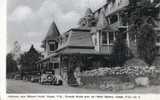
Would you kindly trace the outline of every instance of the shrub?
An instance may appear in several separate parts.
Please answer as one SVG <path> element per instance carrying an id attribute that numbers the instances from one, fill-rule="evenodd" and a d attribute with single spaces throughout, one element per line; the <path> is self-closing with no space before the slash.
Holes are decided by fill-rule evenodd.
<path id="1" fill-rule="evenodd" d="M 137 77 L 135 80 L 135 82 L 137 86 L 141 86 L 148 87 L 149 86 L 149 82 L 150 82 L 148 77 Z"/>
<path id="2" fill-rule="evenodd" d="M 156 57 L 153 62 L 152 65 L 153 66 L 159 67 L 160 69 L 160 57 Z"/>
<path id="3" fill-rule="evenodd" d="M 123 65 L 125 61 L 129 58 L 128 49 L 125 38 L 124 37 L 125 32 L 121 32 L 121 34 L 119 34 L 116 36 L 116 40 L 114 44 L 113 51 L 113 53 L 111 54 L 113 54 L 111 58 L 112 58 L 112 62 L 114 66 L 120 65 L 121 67 Z"/>
<path id="4" fill-rule="evenodd" d="M 150 66 L 141 67 L 143 66 L 126 66 L 128 67 L 124 66 L 126 67 L 119 67 L 109 68 L 107 67 L 93 70 L 89 71 L 87 71 L 83 72 L 81 76 L 84 77 L 92 77 L 107 76 L 126 76 L 123 78 L 128 77 L 130 77 L 128 78 L 132 81 L 137 77 L 145 76 L 151 78 L 156 78 L 158 77 L 156 76 L 160 74 L 160 69 L 158 69 L 154 66 L 148 67 Z"/>
<path id="5" fill-rule="evenodd" d="M 147 63 L 146 63 L 142 60 L 137 58 L 134 58 L 127 60 L 124 65 L 124 67 L 135 66 L 139 66 L 143 67 L 148 66 Z"/>
<path id="6" fill-rule="evenodd" d="M 137 40 L 139 57 L 144 60 L 144 61 L 150 65 L 151 65 L 155 57 L 157 52 L 156 51 L 156 35 L 153 29 L 153 26 L 149 24 L 144 24 L 141 29 L 140 32 L 141 34 L 139 36 Z"/>
<path id="7" fill-rule="evenodd" d="M 134 66 L 126 66 L 122 67 L 116 67 L 110 68 L 108 67 L 96 69 L 88 71 L 82 72 L 81 76 L 81 80 L 85 87 L 92 88 L 108 89 L 113 91 L 114 90 L 118 90 L 131 89 L 135 87 L 135 85 L 140 86 L 148 86 L 149 84 L 152 85 L 159 85 L 160 83 L 160 69 L 158 69 L 154 66 Z M 127 84 L 129 85 L 124 85 Z"/>

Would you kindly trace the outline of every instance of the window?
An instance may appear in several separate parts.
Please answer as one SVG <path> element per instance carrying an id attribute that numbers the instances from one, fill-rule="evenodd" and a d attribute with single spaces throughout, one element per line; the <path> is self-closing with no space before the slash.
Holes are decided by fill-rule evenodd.
<path id="1" fill-rule="evenodd" d="M 126 41 L 127 37 L 127 28 L 119 28 L 119 33 L 122 34 L 122 39 L 125 39 Z"/>
<path id="2" fill-rule="evenodd" d="M 102 42 L 103 44 L 107 44 L 107 32 L 102 32 Z"/>
<path id="3" fill-rule="evenodd" d="M 158 43 L 160 43 L 160 37 L 158 37 L 157 40 Z"/>
<path id="4" fill-rule="evenodd" d="M 49 44 L 50 46 L 50 51 L 54 51 L 55 49 L 54 50 L 55 46 L 54 44 Z"/>
<path id="5" fill-rule="evenodd" d="M 117 15 L 113 15 L 109 17 L 110 19 L 110 24 L 112 24 L 118 21 L 118 16 Z"/>
<path id="6" fill-rule="evenodd" d="M 113 32 L 102 32 L 102 44 L 112 45 L 114 43 L 115 37 L 115 33 Z"/>
<path id="7" fill-rule="evenodd" d="M 49 63 L 49 68 L 50 70 L 53 69 L 53 63 Z"/>
<path id="8" fill-rule="evenodd" d="M 54 41 L 49 41 L 49 45 L 50 51 L 53 51 L 57 49 L 58 47 L 58 43 Z"/>
<path id="9" fill-rule="evenodd" d="M 113 44 L 114 40 L 114 33 L 113 32 L 109 32 L 109 44 Z"/>
<path id="10" fill-rule="evenodd" d="M 56 70 L 59 66 L 59 64 L 58 63 L 54 63 L 54 67 Z"/>

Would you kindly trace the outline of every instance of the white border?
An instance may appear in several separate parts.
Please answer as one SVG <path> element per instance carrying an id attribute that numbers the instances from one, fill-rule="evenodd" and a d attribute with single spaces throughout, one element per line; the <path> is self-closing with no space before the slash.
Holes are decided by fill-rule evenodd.
<path id="1" fill-rule="evenodd" d="M 6 72 L 5 74 L 6 70 L 5 72 L 6 66 L 5 68 L 6 64 L 6 0 L 0 0 L 0 100 L 5 100 L 6 96 L 6 83 L 5 85 L 6 81 L 5 81 L 6 79 Z"/>
<path id="2" fill-rule="evenodd" d="M 21 99 L 26 100 L 159 100 L 160 96 L 160 95 L 156 94 L 17 94 L 19 95 L 15 94 L 11 94 L 6 96 L 11 96 L 6 100 L 23 100 Z M 45 96 L 44 98 L 40 98 L 37 96 Z M 54 96 L 54 98 L 46 97 L 48 96 Z M 28 99 L 28 96 L 36 96 L 34 97 L 29 97 Z M 89 98 L 85 98 L 85 96 L 89 96 Z M 26 96 L 22 98 L 21 96 Z M 78 97 L 75 96 L 82 96 L 77 98 Z M 97 97 L 97 96 L 101 96 L 102 97 Z M 106 99 L 105 96 L 108 96 Z M 123 97 L 122 99 L 121 97 L 122 95 Z M 17 97 L 14 96 L 19 96 Z M 68 96 L 73 96 L 71 97 Z M 83 99 L 82 97 L 83 95 Z M 120 99 L 119 97 L 120 96 Z M 93 97 L 95 98 L 92 98 Z M 134 98 L 135 97 L 137 98 Z"/>
<path id="3" fill-rule="evenodd" d="M 135 98 L 128 99 L 130 98 L 123 99 L 113 98 L 112 100 L 159 100 L 160 98 L 160 94 L 146 94 L 148 93 L 144 94 L 6 94 L 6 66 L 5 68 L 6 64 L 6 34 L 7 36 L 6 31 L 6 0 L 0 0 L 0 100 L 6 100 L 6 98 L 8 96 L 28 96 L 30 95 L 37 96 L 41 95 L 46 96 L 50 96 L 52 95 L 57 96 L 60 95 L 64 97 L 64 96 L 68 95 L 72 96 L 70 95 L 77 96 L 105 96 L 103 95 L 108 96 L 114 96 L 118 95 L 123 96 L 140 96 L 140 99 L 133 99 Z M 44 100 L 44 99 L 36 98 L 32 99 L 34 98 L 26 98 L 22 100 Z M 21 100 L 23 99 L 21 98 L 8 98 L 7 100 Z M 61 99 L 67 100 L 75 100 L 75 97 L 74 99 L 70 98 L 63 98 Z M 53 98 L 46 98 L 45 100 L 54 100 Z M 100 99 L 96 99 L 98 98 L 94 99 L 95 100 L 104 100 L 102 99 L 106 100 L 106 98 Z M 77 98 L 77 100 L 84 100 L 84 97 L 83 99 L 81 98 Z M 55 100 L 61 100 L 60 99 L 60 98 L 56 97 Z M 107 100 L 111 100 L 112 99 L 110 98 Z M 85 99 L 88 100 L 90 99 Z"/>

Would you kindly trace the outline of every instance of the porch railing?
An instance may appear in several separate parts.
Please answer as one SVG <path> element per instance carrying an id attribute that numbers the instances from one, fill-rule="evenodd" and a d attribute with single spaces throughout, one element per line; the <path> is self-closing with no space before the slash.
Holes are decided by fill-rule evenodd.
<path id="1" fill-rule="evenodd" d="M 102 45 L 100 48 L 100 53 L 109 54 L 109 55 L 112 54 L 113 49 L 113 45 Z"/>

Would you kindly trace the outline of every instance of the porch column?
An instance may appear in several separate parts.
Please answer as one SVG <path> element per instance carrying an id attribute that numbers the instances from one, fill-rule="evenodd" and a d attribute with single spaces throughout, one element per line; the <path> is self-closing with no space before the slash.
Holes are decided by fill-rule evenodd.
<path id="1" fill-rule="evenodd" d="M 109 32 L 107 32 L 107 45 L 109 45 Z"/>
<path id="2" fill-rule="evenodd" d="M 62 71 L 61 73 L 62 70 L 63 65 L 62 67 L 63 60 L 62 62 L 62 56 L 60 54 L 60 59 L 58 63 L 59 63 L 59 71 L 61 77 L 62 75 Z"/>
<path id="3" fill-rule="evenodd" d="M 127 27 L 127 44 L 129 48 L 130 46 L 130 42 L 128 29 L 128 24 Z"/>
<path id="4" fill-rule="evenodd" d="M 109 36 L 109 32 L 107 32 L 107 43 L 108 47 L 107 45 L 107 50 L 108 52 L 110 48 L 109 45 L 110 44 L 109 41 L 110 43 Z"/>
<path id="5" fill-rule="evenodd" d="M 114 41 L 116 41 L 116 32 L 113 32 Z"/>
<path id="6" fill-rule="evenodd" d="M 110 17 L 106 18 L 108 19 L 108 23 L 110 24 Z"/>
<path id="7" fill-rule="evenodd" d="M 60 63 L 59 61 L 60 65 L 60 74 L 61 76 L 63 81 L 63 85 L 68 85 L 68 72 L 67 74 L 68 70 L 68 65 L 69 67 L 68 63 L 69 64 L 68 58 L 69 59 L 68 55 L 61 55 L 60 58 Z"/>
<path id="8" fill-rule="evenodd" d="M 120 24 L 120 15 L 121 14 L 117 13 L 118 21 Z"/>

